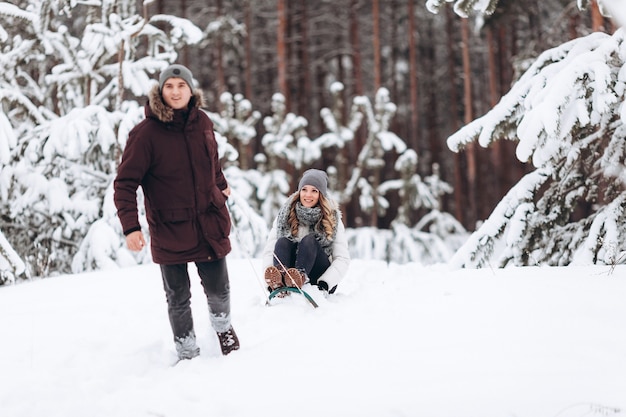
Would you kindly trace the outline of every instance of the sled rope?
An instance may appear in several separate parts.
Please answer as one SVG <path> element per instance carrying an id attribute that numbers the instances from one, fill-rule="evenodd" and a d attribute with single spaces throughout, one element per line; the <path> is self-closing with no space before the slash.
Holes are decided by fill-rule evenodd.
<path id="1" fill-rule="evenodd" d="M 260 287 L 262 292 L 265 299 L 265 305 L 269 305 L 271 298 L 268 296 L 267 291 L 260 277 L 252 261 L 252 258 L 249 251 L 247 247 L 244 243 L 239 233 L 238 228 L 235 224 L 235 222 L 231 222 L 232 228 L 235 232 L 235 234 L 239 243 L 242 248 L 249 263 L 251 268 L 255 274 L 256 280 Z M 242 211 L 243 215 L 246 216 L 245 212 Z"/>

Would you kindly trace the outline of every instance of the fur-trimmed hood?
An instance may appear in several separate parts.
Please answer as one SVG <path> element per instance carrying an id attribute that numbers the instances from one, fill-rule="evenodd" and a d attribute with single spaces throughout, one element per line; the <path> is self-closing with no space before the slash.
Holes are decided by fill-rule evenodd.
<path id="1" fill-rule="evenodd" d="M 174 117 L 174 110 L 165 103 L 162 97 L 160 90 L 159 85 L 155 84 L 151 89 L 148 95 L 148 103 L 146 106 L 146 117 L 153 117 L 165 123 L 169 123 L 173 121 Z M 190 108 L 200 109 L 200 108 L 205 106 L 203 92 L 199 89 L 194 89 L 192 95 L 190 102 Z"/>

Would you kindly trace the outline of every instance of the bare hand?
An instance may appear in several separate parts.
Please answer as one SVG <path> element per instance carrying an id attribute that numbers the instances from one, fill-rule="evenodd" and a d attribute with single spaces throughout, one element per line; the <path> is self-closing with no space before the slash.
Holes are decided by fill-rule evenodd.
<path id="1" fill-rule="evenodd" d="M 229 197 L 231 193 L 231 189 L 230 186 L 226 186 L 228 187 L 221 192 L 227 197 Z"/>
<path id="2" fill-rule="evenodd" d="M 136 252 L 140 251 L 144 248 L 146 244 L 143 233 L 140 231 L 135 231 L 126 236 L 126 243 L 129 249 Z"/>

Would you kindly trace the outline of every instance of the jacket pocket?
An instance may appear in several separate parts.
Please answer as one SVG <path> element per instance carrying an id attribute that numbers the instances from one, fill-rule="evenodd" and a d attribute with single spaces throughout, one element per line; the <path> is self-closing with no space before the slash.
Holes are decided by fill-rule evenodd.
<path id="1" fill-rule="evenodd" d="M 200 217 L 201 227 L 205 237 L 208 241 L 213 241 L 229 237 L 231 227 L 230 216 L 226 204 L 227 197 L 216 187 L 213 187 L 211 195 L 211 202 L 209 207 Z"/>
<path id="2" fill-rule="evenodd" d="M 157 221 L 152 237 L 153 243 L 156 247 L 173 252 L 181 252 L 193 249 L 199 244 L 198 235 L 192 209 L 184 208 L 182 209 L 165 209 L 157 210 Z"/>
<path id="3" fill-rule="evenodd" d="M 211 199 L 211 206 L 216 209 L 220 209 L 226 205 L 227 198 L 221 190 L 216 186 L 214 186 L 213 188 L 212 186 Z"/>

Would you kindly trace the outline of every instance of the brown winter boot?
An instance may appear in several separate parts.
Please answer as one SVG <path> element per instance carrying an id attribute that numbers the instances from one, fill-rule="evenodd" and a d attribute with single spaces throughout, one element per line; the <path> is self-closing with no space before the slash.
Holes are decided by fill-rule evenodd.
<path id="1" fill-rule="evenodd" d="M 276 289 L 284 286 L 282 274 L 279 269 L 274 266 L 270 266 L 265 269 L 264 277 L 265 281 L 269 288 L 270 292 Z"/>
<path id="2" fill-rule="evenodd" d="M 227 331 L 222 333 L 218 332 L 217 331 L 217 335 L 219 340 L 221 350 L 223 355 L 227 355 L 233 351 L 238 350 L 240 346 L 238 338 L 233 328 L 231 326 Z"/>
<path id="3" fill-rule="evenodd" d="M 288 268 L 285 274 L 284 280 L 287 287 L 294 287 L 301 288 L 307 280 L 306 279 L 306 274 L 302 272 L 295 268 Z"/>

